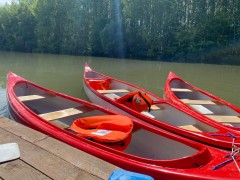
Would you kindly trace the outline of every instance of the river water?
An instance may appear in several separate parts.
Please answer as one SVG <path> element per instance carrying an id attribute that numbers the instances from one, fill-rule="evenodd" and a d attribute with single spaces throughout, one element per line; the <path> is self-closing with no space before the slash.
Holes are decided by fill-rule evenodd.
<path id="1" fill-rule="evenodd" d="M 60 55 L 38 54 L 32 54 L 9 52 L 0 52 L 0 115 L 8 116 L 6 97 L 6 80 L 8 72 L 11 71 L 35 83 L 50 89 L 83 99 L 87 100 L 82 84 L 83 80 L 83 68 L 86 61 L 90 66 L 91 68 L 99 72 L 134 84 L 144 88 L 162 97 L 163 95 L 164 84 L 169 72 L 172 71 L 190 83 L 222 98 L 240 107 L 240 97 L 239 93 L 240 87 L 240 66 L 219 65 L 180 63 L 171 63 L 155 61 L 145 61 L 121 59 L 102 58 L 90 57 L 70 56 Z"/>

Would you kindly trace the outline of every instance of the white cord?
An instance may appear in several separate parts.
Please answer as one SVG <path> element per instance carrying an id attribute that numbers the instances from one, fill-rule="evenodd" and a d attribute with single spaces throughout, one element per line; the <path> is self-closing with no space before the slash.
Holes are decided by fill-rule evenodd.
<path id="1" fill-rule="evenodd" d="M 235 138 L 233 138 L 232 144 L 232 148 L 231 157 L 233 160 L 239 172 L 240 172 L 240 170 L 239 166 L 236 161 L 235 159 L 235 155 L 237 155 L 240 151 L 238 147 L 234 144 L 235 140 Z"/>

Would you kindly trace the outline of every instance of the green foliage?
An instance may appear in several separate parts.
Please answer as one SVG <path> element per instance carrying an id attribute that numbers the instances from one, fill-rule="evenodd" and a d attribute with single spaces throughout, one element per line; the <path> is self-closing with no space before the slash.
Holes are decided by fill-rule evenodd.
<path id="1" fill-rule="evenodd" d="M 103 56 L 121 58 L 133 58 L 159 60 L 166 61 L 230 64 L 240 64 L 238 58 L 240 54 L 240 48 L 239 44 L 240 36 L 240 2 L 235 0 L 224 1 L 222 0 L 193 0 L 189 1 L 185 0 L 70 0 L 20 0 L 20 2 L 0 7 L 0 50 L 31 52 L 53 53 L 60 54 L 83 55 Z"/>
<path id="2" fill-rule="evenodd" d="M 32 13 L 32 8 L 33 8 L 29 3 L 28 1 L 22 0 L 20 4 L 16 4 L 9 5 L 2 7 L 0 7 L 0 23 L 1 21 L 0 28 L 0 49 L 6 50 L 10 50 L 28 52 L 32 52 L 36 44 L 36 40 L 34 31 L 35 29 L 35 19 L 33 14 Z"/>

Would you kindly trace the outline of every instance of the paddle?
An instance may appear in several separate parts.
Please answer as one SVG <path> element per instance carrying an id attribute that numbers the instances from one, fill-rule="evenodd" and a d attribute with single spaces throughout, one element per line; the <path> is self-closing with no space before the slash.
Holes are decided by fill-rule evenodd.
<path id="1" fill-rule="evenodd" d="M 5 161 L 10 161 L 16 159 L 20 157 L 20 151 L 17 143 L 9 143 L 7 144 L 1 144 L 0 147 L 0 163 L 7 162 Z"/>

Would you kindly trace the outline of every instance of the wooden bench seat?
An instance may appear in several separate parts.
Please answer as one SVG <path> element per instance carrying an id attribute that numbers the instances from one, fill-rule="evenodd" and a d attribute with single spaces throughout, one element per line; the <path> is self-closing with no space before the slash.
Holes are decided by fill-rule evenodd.
<path id="1" fill-rule="evenodd" d="M 100 93 L 104 93 L 102 94 L 111 93 L 128 93 L 129 91 L 125 89 L 113 89 L 111 90 L 96 90 Z"/>
<path id="2" fill-rule="evenodd" d="M 142 111 L 141 114 L 142 114 L 149 117 L 154 119 L 155 117 L 155 116 L 146 111 Z"/>
<path id="3" fill-rule="evenodd" d="M 36 100 L 45 98 L 45 96 L 37 95 L 29 95 L 27 96 L 18 96 L 19 100 L 23 102 L 25 101 Z"/>
<path id="4" fill-rule="evenodd" d="M 224 123 L 240 123 L 240 117 L 236 116 L 219 115 L 205 115 L 208 117 L 217 121 L 217 122 Z"/>
<path id="5" fill-rule="evenodd" d="M 184 99 L 180 99 L 183 103 L 190 104 L 194 104 L 209 105 L 221 105 L 221 104 L 215 101 L 209 100 L 196 100 Z"/>
<path id="6" fill-rule="evenodd" d="M 198 104 L 191 104 L 190 106 L 194 109 L 202 114 L 207 115 L 214 114 L 214 112 L 213 112 L 207 108 L 202 105 Z"/>
<path id="7" fill-rule="evenodd" d="M 193 92 L 193 90 L 185 88 L 172 88 L 170 89 L 174 92 Z"/>
<path id="8" fill-rule="evenodd" d="M 57 111 L 47 113 L 41 114 L 38 115 L 48 121 L 51 121 L 57 119 L 63 118 L 65 117 L 74 115 L 83 113 L 85 111 L 80 110 L 76 108 L 67 108 L 69 109 L 65 109 Z"/>
<path id="9" fill-rule="evenodd" d="M 61 128 L 66 129 L 70 127 L 70 125 L 64 123 L 59 120 L 54 120 L 50 122 Z"/>
<path id="10" fill-rule="evenodd" d="M 121 97 L 113 93 L 107 93 L 103 95 L 113 100 L 120 98 Z"/>
<path id="11" fill-rule="evenodd" d="M 151 110 L 160 110 L 161 108 L 155 105 L 152 105 L 151 108 Z"/>
<path id="12" fill-rule="evenodd" d="M 43 94 L 39 95 L 35 94 L 23 96 L 18 96 L 18 99 L 23 102 L 28 101 L 37 100 L 51 97 L 55 97 L 54 96 L 53 94 L 45 93 L 47 94 Z"/>
<path id="13" fill-rule="evenodd" d="M 69 120 L 65 120 L 63 121 L 59 119 L 62 118 L 66 117 L 83 113 L 86 113 L 90 111 L 91 111 L 95 110 L 91 108 L 86 106 L 79 106 L 75 108 L 71 108 L 58 111 L 42 114 L 40 114 L 40 116 L 54 124 L 61 128 L 66 129 L 70 127 L 70 124 L 75 120 L 71 118 L 69 122 Z"/>
<path id="14" fill-rule="evenodd" d="M 197 132 L 204 132 L 202 131 L 195 125 L 185 125 L 183 126 L 177 126 L 179 127 L 183 129 L 184 129 Z"/>

